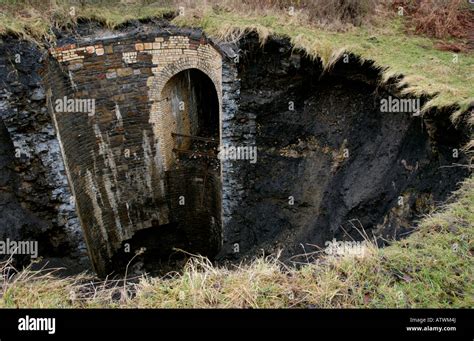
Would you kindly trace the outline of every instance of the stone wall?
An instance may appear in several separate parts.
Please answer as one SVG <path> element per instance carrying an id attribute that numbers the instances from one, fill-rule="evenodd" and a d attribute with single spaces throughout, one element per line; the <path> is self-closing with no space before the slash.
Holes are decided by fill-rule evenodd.
<path id="1" fill-rule="evenodd" d="M 226 259 L 238 259 L 241 255 L 242 251 L 249 248 L 245 241 L 242 228 L 249 223 L 247 218 L 248 206 L 247 196 L 253 187 L 254 180 L 253 171 L 255 166 L 247 160 L 240 160 L 224 159 L 222 163 L 222 193 L 223 245 L 219 257 Z M 229 51 L 229 60 L 223 67 L 223 99 L 222 136 L 221 145 L 240 147 L 256 147 L 256 132 L 255 113 L 239 111 L 241 82 L 238 72 L 240 58 L 239 51 L 235 48 Z"/>
<path id="2" fill-rule="evenodd" d="M 58 142 L 52 122 L 46 106 L 46 97 L 41 78 L 41 67 L 46 53 L 33 43 L 11 38 L 0 39 L 0 124 L 2 132 L 1 154 L 4 161 L 0 162 L 0 239 L 25 240 L 38 240 L 39 255 L 53 266 L 70 266 L 71 271 L 82 271 L 90 266 L 88 262 L 86 248 L 68 184 Z"/>

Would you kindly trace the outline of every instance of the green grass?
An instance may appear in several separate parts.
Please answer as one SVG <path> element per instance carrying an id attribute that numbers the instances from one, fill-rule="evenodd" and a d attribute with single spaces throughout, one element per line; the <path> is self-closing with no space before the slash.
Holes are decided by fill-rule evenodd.
<path id="1" fill-rule="evenodd" d="M 408 307 L 427 308 L 474 307 L 474 178 L 469 178 L 456 194 L 454 200 L 440 211 L 424 219 L 415 233 L 381 250 L 370 244 L 362 258 L 348 257 L 336 258 L 323 255 L 317 263 L 309 263 L 298 269 L 284 265 L 274 258 L 259 258 L 250 263 L 235 267 L 216 267 L 204 258 L 192 258 L 181 273 L 172 273 L 162 278 L 141 277 L 137 283 L 119 281 L 99 281 L 88 274 L 58 280 L 52 273 L 39 273 L 24 269 L 14 278 L 0 282 L 0 308 L 25 307 L 53 308 L 58 307 L 92 308 L 101 307 L 130 308 L 198 308 L 233 307 L 246 308 L 319 307 L 326 308 L 343 307 L 393 308 Z M 126 293 L 135 292 L 133 297 Z"/>

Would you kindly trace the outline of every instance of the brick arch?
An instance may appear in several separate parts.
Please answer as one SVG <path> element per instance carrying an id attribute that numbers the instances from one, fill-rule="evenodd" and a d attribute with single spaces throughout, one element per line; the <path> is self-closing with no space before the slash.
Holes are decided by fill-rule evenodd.
<path id="1" fill-rule="evenodd" d="M 166 77 L 167 81 L 158 88 L 157 86 L 159 99 L 154 104 L 154 109 L 150 115 L 155 115 L 154 117 L 150 116 L 156 141 L 156 151 L 163 163 L 162 171 L 169 170 L 174 162 L 174 158 L 172 148 L 175 147 L 175 142 L 171 135 L 171 132 L 179 132 L 181 129 L 176 129 L 177 120 L 170 110 L 170 104 L 166 98 L 170 95 L 168 85 L 171 85 L 172 80 L 183 72 L 189 70 L 199 70 L 209 81 L 207 86 L 211 88 L 215 93 L 217 102 L 219 117 L 219 123 L 222 113 L 221 96 L 214 80 L 201 68 L 191 67 L 192 68 L 183 67 L 178 69 L 173 69 L 175 72 L 172 76 Z M 197 130 L 193 132 L 192 116 L 182 117 L 187 123 L 182 128 L 181 133 L 192 135 L 197 135 Z M 196 79 L 192 78 L 191 83 Z"/>
<path id="2" fill-rule="evenodd" d="M 149 122 L 151 123 L 153 129 L 157 166 L 160 171 L 165 171 L 169 169 L 173 162 L 172 152 L 173 144 L 167 116 L 164 111 L 164 106 L 162 100 L 162 92 L 168 82 L 176 75 L 185 70 L 197 69 L 206 75 L 212 81 L 215 90 L 217 94 L 219 110 L 219 122 L 221 121 L 222 113 L 222 57 L 216 49 L 208 44 L 204 44 L 195 49 L 183 49 L 181 55 L 176 55 L 166 57 L 164 54 L 158 55 L 153 55 L 153 63 L 157 66 L 152 69 L 153 75 L 148 80 L 148 84 L 150 89 L 148 97 L 151 105 Z"/>
<path id="3" fill-rule="evenodd" d="M 176 75 L 183 71 L 192 69 L 196 69 L 202 72 L 208 76 L 213 83 L 219 99 L 220 104 L 222 100 L 222 95 L 221 82 L 220 77 L 209 70 L 212 70 L 212 66 L 208 61 L 197 60 L 181 59 L 168 65 L 157 75 L 153 77 L 154 86 L 156 86 L 156 92 L 158 95 L 157 99 L 150 96 L 150 101 L 156 100 L 161 100 L 160 96 L 163 89 L 166 84 Z"/>

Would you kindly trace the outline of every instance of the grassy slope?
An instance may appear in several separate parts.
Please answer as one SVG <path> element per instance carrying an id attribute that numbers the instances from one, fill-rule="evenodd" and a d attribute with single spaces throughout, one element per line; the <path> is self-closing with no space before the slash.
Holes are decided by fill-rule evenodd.
<path id="1" fill-rule="evenodd" d="M 215 268 L 202 259 L 196 259 L 190 262 L 184 272 L 164 279 L 142 278 L 139 284 L 126 284 L 138 294 L 132 299 L 124 295 L 123 282 L 96 283 L 94 287 L 82 283 L 92 281 L 93 277 L 83 276 L 59 280 L 51 274 L 40 275 L 26 270 L 11 280 L 0 282 L 0 307 L 96 307 L 100 306 L 143 307 L 286 307 L 290 306 L 345 307 L 474 307 L 473 296 L 474 179 L 468 179 L 455 200 L 442 212 L 423 220 L 419 230 L 406 239 L 384 249 L 371 248 L 363 259 L 323 259 L 317 264 L 309 264 L 297 270 L 284 268 L 277 260 L 258 259 L 251 264 L 234 269 Z M 392 21 L 390 26 L 382 28 L 359 28 L 342 33 L 332 32 L 302 25 L 294 18 L 283 18 L 277 15 L 238 15 L 227 12 L 204 11 L 175 19 L 175 24 L 201 26 L 208 34 L 223 38 L 235 37 L 248 30 L 257 30 L 263 40 L 270 33 L 289 36 L 296 46 L 321 59 L 328 67 L 345 49 L 388 68 L 387 75 L 404 74 L 410 90 L 417 93 L 440 93 L 429 105 L 445 106 L 457 103 L 464 109 L 474 97 L 472 86 L 474 59 L 473 54 L 459 54 L 459 64 L 452 63 L 452 53 L 434 50 L 432 39 L 402 35 L 399 21 Z M 12 0 L 0 2 L 0 33 L 11 32 L 27 37 L 51 36 L 49 30 L 52 19 L 31 8 L 25 12 L 12 12 Z M 160 16 L 167 11 L 160 8 L 127 7 L 121 6 L 97 8 L 97 6 L 78 9 L 77 16 L 96 19 L 114 27 L 130 19 Z M 62 24 L 72 23 L 64 6 L 58 6 L 49 12 Z"/>

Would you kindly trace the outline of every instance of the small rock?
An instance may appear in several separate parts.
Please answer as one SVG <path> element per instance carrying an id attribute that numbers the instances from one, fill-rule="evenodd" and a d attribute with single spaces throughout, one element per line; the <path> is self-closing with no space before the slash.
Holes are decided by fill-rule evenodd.
<path id="1" fill-rule="evenodd" d="M 369 41 L 374 42 L 378 42 L 378 40 L 376 36 L 370 36 L 368 39 Z"/>
<path id="2" fill-rule="evenodd" d="M 451 226 L 448 228 L 449 232 L 453 233 L 457 233 L 459 230 L 458 228 L 454 226 Z"/>
<path id="3" fill-rule="evenodd" d="M 45 93 L 43 89 L 44 88 L 36 88 L 33 92 L 31 96 L 31 100 L 36 101 L 41 101 L 45 99 Z"/>

